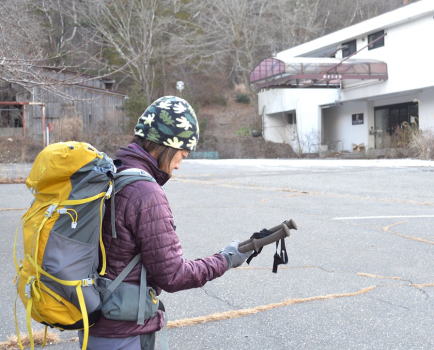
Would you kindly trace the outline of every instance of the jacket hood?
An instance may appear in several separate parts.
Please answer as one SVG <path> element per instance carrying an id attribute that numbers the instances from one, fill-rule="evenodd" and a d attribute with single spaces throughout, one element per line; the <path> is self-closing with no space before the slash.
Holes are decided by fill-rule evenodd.
<path id="1" fill-rule="evenodd" d="M 170 175 L 163 171 L 159 168 L 157 160 L 141 147 L 135 143 L 132 143 L 125 147 L 121 147 L 116 153 L 116 161 L 120 161 L 121 163 L 118 167 L 118 171 L 120 171 L 131 168 L 137 168 L 142 169 L 146 171 L 153 176 L 159 185 L 162 186 L 170 179 Z"/>

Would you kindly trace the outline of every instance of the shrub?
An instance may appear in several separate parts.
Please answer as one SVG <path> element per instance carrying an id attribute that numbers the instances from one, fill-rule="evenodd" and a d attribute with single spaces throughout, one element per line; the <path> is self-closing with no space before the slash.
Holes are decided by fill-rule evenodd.
<path id="1" fill-rule="evenodd" d="M 62 142 L 72 140 L 80 140 L 83 136 L 83 124 L 82 120 L 80 116 L 71 116 L 67 117 L 59 118 L 53 123 L 54 129 L 50 136 L 51 136 L 50 142 Z"/>
<path id="2" fill-rule="evenodd" d="M 245 94 L 242 94 L 240 93 L 235 96 L 235 100 L 237 103 L 250 104 L 250 99 L 249 95 Z"/>
<path id="3" fill-rule="evenodd" d="M 225 96 L 218 94 L 203 94 L 198 98 L 196 98 L 202 107 L 203 106 L 214 105 L 227 106 L 227 100 Z"/>
<path id="4" fill-rule="evenodd" d="M 238 136 L 242 137 L 246 136 L 250 136 L 251 134 L 251 132 L 249 128 L 247 127 L 242 127 L 237 130 L 236 130 L 235 134 Z"/>
<path id="5" fill-rule="evenodd" d="M 400 127 L 397 127 L 391 136 L 391 146 L 394 148 L 408 148 L 410 144 L 411 141 L 419 134 L 419 130 L 416 125 L 412 125 L 407 122 L 403 122 Z"/>
<path id="6" fill-rule="evenodd" d="M 426 131 L 416 130 L 412 135 L 411 139 L 409 143 L 409 146 L 414 156 L 423 159 L 434 159 L 434 132 L 430 130 Z"/>

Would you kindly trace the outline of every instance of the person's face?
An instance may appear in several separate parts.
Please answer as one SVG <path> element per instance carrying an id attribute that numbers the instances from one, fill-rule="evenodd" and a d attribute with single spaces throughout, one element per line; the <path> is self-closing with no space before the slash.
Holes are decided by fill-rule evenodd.
<path id="1" fill-rule="evenodd" d="M 173 170 L 178 169 L 179 169 L 180 165 L 184 159 L 188 156 L 189 152 L 186 150 L 178 150 L 175 154 L 170 163 L 169 168 L 169 175 L 172 175 Z"/>

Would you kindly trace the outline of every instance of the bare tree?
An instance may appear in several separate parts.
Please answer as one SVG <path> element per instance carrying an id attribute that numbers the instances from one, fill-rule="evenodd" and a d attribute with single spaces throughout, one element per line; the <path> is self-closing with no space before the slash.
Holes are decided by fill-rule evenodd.
<path id="1" fill-rule="evenodd" d="M 397 8 L 402 5 L 402 0 L 321 0 L 321 3 L 319 15 L 324 21 L 322 34 L 328 33 L 373 17 L 383 13 Z"/>
<path id="2" fill-rule="evenodd" d="M 0 79 L 28 86 L 41 84 L 49 88 L 59 84 L 75 83 L 76 81 L 56 81 L 41 74 L 45 66 L 82 72 L 91 70 L 94 76 L 99 77 L 116 74 L 129 90 L 135 85 L 148 101 L 166 90 L 180 72 L 201 72 L 204 76 L 224 72 L 231 82 L 248 84 L 248 75 L 258 61 L 276 52 L 310 40 L 318 36 L 402 5 L 401 0 L 220 0 L 68 0 L 1 0 L 0 5 Z"/>
<path id="3" fill-rule="evenodd" d="M 160 53 L 170 49 L 167 45 L 166 29 L 169 23 L 169 19 L 161 13 L 170 1 L 146 0 L 109 0 L 105 1 L 95 0 L 87 0 L 87 6 L 81 16 L 86 22 L 90 38 L 95 46 L 99 48 L 99 54 L 93 57 L 101 65 L 115 70 L 121 67 L 121 72 L 127 76 L 141 90 L 148 100 L 153 97 L 156 80 L 156 67 L 160 58 Z"/>
<path id="4" fill-rule="evenodd" d="M 313 39 L 322 33 L 325 23 L 325 19 L 321 15 L 321 5 L 323 5 L 321 0 L 275 0 L 270 10 L 272 19 L 269 21 L 274 24 L 268 29 L 269 41 L 272 52 L 276 52 Z"/>
<path id="5" fill-rule="evenodd" d="M 211 65 L 220 65 L 226 68 L 226 72 L 233 84 L 244 83 L 247 87 L 249 74 L 259 60 L 281 50 L 312 39 L 321 33 L 325 23 L 320 17 L 321 0 L 222 0 L 216 1 L 204 0 L 200 9 L 200 14 L 197 18 L 198 25 L 203 31 L 203 35 L 195 36 L 196 55 L 200 57 L 206 57 Z"/>
<path id="6" fill-rule="evenodd" d="M 28 3 L 40 17 L 40 22 L 43 27 L 47 45 L 46 51 L 63 59 L 67 57 L 70 52 L 72 43 L 78 36 L 78 32 L 80 27 L 79 22 L 79 9 L 76 7 L 83 7 L 82 3 L 76 0 L 71 0 L 66 2 L 59 0 L 38 0 Z"/>
<path id="7" fill-rule="evenodd" d="M 230 79 L 232 83 L 248 83 L 248 73 L 257 60 L 258 52 L 266 52 L 267 42 L 266 44 L 267 36 L 265 30 L 267 10 L 271 3 L 263 0 L 222 0 L 218 1 L 204 0 L 199 14 L 196 19 L 197 24 L 204 34 L 195 37 L 196 53 L 199 57 L 208 61 L 210 65 L 220 65 L 226 67 Z"/>
<path id="8" fill-rule="evenodd" d="M 28 10 L 26 0 L 5 0 L 0 3 L 0 77 L 6 81 L 25 85 L 30 84 L 37 84 L 38 80 L 35 70 L 35 67 L 43 66 L 46 57 L 43 48 L 44 44 L 42 30 L 32 13 Z"/>
<path id="9" fill-rule="evenodd" d="M 103 70 L 99 74 L 85 75 L 92 67 L 89 60 L 83 59 L 83 46 L 79 40 L 72 45 L 78 31 L 78 26 L 76 6 L 81 1 L 73 0 L 63 7 L 59 0 L 2 0 L 0 4 L 0 81 L 17 84 L 29 90 L 36 86 L 68 99 L 72 98 L 66 92 L 65 86 L 84 83 L 89 80 L 100 79 L 113 73 L 113 71 Z"/>

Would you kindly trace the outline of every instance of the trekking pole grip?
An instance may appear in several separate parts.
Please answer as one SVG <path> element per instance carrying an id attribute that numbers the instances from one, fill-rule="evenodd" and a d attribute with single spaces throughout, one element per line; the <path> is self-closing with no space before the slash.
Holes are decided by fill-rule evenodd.
<path id="1" fill-rule="evenodd" d="M 241 253 L 245 253 L 253 250 L 257 251 L 264 246 L 275 242 L 290 235 L 290 229 L 294 229 L 297 230 L 297 226 L 294 221 L 291 219 L 286 221 L 281 224 L 270 229 L 271 234 L 263 238 L 258 239 L 252 238 L 254 239 L 249 239 L 240 243 L 238 249 Z"/>

